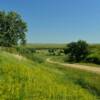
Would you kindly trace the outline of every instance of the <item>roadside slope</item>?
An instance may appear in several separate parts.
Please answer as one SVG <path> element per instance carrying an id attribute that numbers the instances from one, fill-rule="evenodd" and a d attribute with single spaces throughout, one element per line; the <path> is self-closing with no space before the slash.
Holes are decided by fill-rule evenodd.
<path id="1" fill-rule="evenodd" d="M 86 89 L 81 87 L 80 85 L 73 83 L 73 81 L 64 78 L 66 73 L 64 75 L 64 72 L 56 69 L 53 69 L 55 65 L 52 66 L 52 69 L 50 64 L 45 65 L 45 63 L 41 64 L 35 62 L 27 59 L 23 59 L 23 57 L 16 56 L 9 53 L 3 52 L 1 50 L 0 55 L 0 100 L 68 100 L 70 97 L 70 100 L 76 99 L 77 100 L 96 100 L 96 96 Z M 78 76 L 80 76 L 79 74 Z"/>

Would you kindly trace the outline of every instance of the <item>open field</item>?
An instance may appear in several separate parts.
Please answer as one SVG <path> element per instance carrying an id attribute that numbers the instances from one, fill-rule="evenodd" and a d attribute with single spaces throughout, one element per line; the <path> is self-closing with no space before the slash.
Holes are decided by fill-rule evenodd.
<path id="1" fill-rule="evenodd" d="M 43 49 L 54 48 L 65 48 L 66 46 L 66 44 L 40 44 L 36 43 L 38 44 L 27 44 L 26 47 L 39 49 Z"/>

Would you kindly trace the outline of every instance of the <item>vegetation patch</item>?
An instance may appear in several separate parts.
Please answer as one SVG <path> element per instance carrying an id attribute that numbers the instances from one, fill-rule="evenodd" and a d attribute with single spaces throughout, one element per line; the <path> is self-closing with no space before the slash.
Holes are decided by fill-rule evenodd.
<path id="1" fill-rule="evenodd" d="M 82 100 L 87 100 L 87 96 L 89 100 L 96 100 L 98 96 L 95 95 L 91 93 L 86 89 L 82 88 L 79 84 L 76 84 L 71 80 L 72 78 L 76 80 L 75 76 L 76 77 L 77 77 L 81 76 L 78 74 L 74 75 L 74 70 L 65 70 L 62 66 L 58 66 L 50 64 L 44 63 L 40 64 L 36 62 L 32 62 L 32 61 L 27 59 L 25 60 L 21 60 L 21 61 L 14 57 L 12 54 L 4 52 L 1 52 L 0 55 L 0 99 L 17 100 L 32 100 L 30 99 L 38 100 L 44 99 L 42 100 L 65 100 L 70 98 L 70 100 L 73 100 L 73 98 L 77 100 L 77 99 Z M 59 68 L 62 68 L 62 70 L 60 69 L 59 71 Z M 79 71 L 78 72 L 81 74 Z M 70 72 L 70 76 L 69 74 Z M 62 73 L 64 74 L 61 74 Z M 65 77 L 67 78 L 64 78 Z"/>

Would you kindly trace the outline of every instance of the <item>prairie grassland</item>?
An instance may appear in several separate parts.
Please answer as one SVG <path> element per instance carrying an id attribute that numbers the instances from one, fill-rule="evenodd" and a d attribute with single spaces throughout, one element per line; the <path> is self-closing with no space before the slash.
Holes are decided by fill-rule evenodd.
<path id="1" fill-rule="evenodd" d="M 100 78 L 98 75 L 80 71 L 81 70 L 66 69 L 66 70 L 61 66 L 57 65 L 49 64 L 45 62 L 40 64 L 36 62 L 26 59 L 19 59 L 15 56 L 12 55 L 12 54 L 0 51 L 0 100 L 97 100 L 98 97 L 99 99 L 100 88 L 99 84 L 100 82 Z M 95 86 L 96 84 L 96 87 L 92 87 Z M 91 87 L 90 85 L 91 83 Z M 98 87 L 98 91 L 97 89 Z"/>
<path id="2" fill-rule="evenodd" d="M 42 49 L 43 47 L 43 49 L 48 48 L 65 48 L 66 46 L 66 44 L 27 44 L 26 47 L 35 48 L 39 49 L 38 48 Z"/>

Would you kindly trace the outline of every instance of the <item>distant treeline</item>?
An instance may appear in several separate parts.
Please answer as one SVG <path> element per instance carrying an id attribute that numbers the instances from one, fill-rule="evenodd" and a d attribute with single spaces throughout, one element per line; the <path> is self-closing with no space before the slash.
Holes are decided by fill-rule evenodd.
<path id="1" fill-rule="evenodd" d="M 30 43 L 32 44 L 26 44 L 26 47 L 30 48 L 43 49 L 51 49 L 49 48 L 54 49 L 58 49 L 62 48 L 60 49 L 66 48 L 66 44 L 36 44 L 32 43 L 34 44 Z"/>

